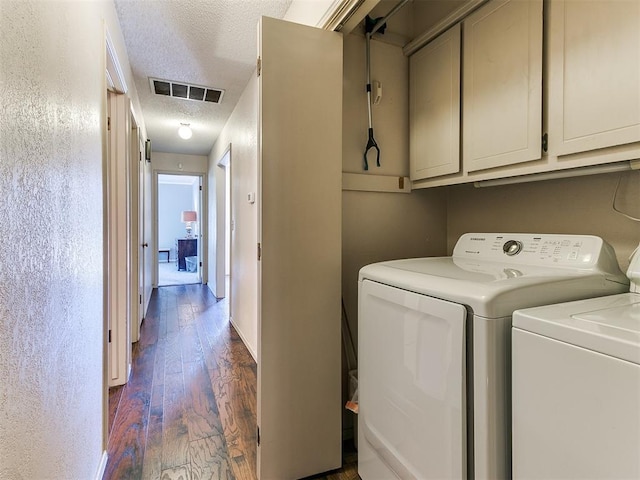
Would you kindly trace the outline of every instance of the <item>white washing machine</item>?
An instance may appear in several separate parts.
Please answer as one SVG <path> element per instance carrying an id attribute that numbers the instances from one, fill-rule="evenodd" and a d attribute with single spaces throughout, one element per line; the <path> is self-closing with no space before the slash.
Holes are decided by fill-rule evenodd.
<path id="1" fill-rule="evenodd" d="M 618 267 L 613 250 L 601 238 L 590 236 L 515 234 L 465 234 L 458 241 L 451 257 L 399 260 L 374 264 L 362 268 L 359 277 L 359 365 L 358 472 L 363 480 L 400 478 L 415 479 L 509 478 L 511 474 L 510 354 L 511 316 L 515 309 L 628 291 L 628 280 Z"/>
<path id="2" fill-rule="evenodd" d="M 513 315 L 513 477 L 517 479 L 640 479 L 640 253 L 636 253 L 627 274 L 631 280 L 631 293 L 622 294 L 518 311 Z"/>

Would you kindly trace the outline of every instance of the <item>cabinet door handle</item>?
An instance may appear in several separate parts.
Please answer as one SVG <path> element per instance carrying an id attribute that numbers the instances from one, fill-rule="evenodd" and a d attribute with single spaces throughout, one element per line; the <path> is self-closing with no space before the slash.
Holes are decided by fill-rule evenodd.
<path id="1" fill-rule="evenodd" d="M 148 247 L 148 243 L 144 243 L 143 242 L 142 247 L 146 247 L 144 248 Z"/>

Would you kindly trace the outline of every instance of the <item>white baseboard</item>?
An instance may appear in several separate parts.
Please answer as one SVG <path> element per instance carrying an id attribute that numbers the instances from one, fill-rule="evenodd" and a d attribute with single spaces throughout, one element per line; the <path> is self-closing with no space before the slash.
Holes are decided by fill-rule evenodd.
<path id="1" fill-rule="evenodd" d="M 251 355 L 256 363 L 257 365 L 257 353 L 253 351 L 253 350 L 249 344 L 241 331 L 233 320 L 233 317 L 230 317 L 230 323 L 231 323 L 238 334 Z"/>
<path id="2" fill-rule="evenodd" d="M 103 451 L 103 452 L 101 460 L 95 477 L 95 480 L 102 480 L 103 477 L 105 472 L 108 458 L 107 450 Z"/>

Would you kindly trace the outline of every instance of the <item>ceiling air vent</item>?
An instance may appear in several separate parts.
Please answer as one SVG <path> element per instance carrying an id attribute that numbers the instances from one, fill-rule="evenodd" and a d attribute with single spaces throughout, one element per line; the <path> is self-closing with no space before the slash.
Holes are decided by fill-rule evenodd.
<path id="1" fill-rule="evenodd" d="M 149 78 L 151 89 L 154 94 L 158 95 L 174 97 L 190 100 L 207 102 L 212 103 L 220 103 L 224 94 L 224 90 L 209 87 L 194 85 L 173 81 Z"/>

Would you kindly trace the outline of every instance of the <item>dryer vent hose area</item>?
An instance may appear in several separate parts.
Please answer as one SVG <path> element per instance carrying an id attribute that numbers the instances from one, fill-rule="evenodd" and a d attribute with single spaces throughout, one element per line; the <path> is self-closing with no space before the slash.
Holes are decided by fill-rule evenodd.
<path id="1" fill-rule="evenodd" d="M 347 368 L 350 371 L 357 368 L 357 356 L 354 339 L 349 324 L 344 299 L 342 299 L 342 334 L 343 346 L 345 353 Z"/>
<path id="2" fill-rule="evenodd" d="M 344 299 L 342 299 L 342 336 L 349 380 L 348 400 L 345 405 L 346 409 L 351 411 L 357 415 L 359 411 L 358 396 L 357 358 L 357 354 L 355 349 L 355 345 L 352 333 L 349 324 Z"/>

